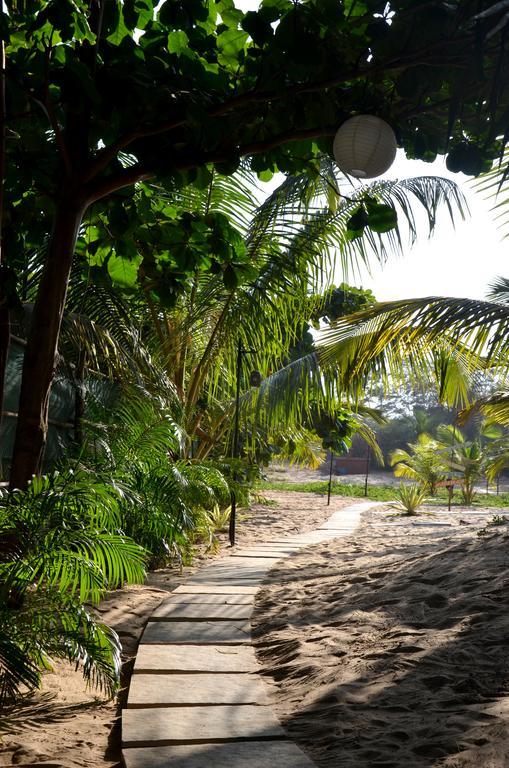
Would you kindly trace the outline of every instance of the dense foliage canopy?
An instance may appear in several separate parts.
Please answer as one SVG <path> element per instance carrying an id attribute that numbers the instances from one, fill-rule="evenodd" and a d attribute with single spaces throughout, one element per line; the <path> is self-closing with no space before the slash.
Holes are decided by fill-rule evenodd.
<path id="1" fill-rule="evenodd" d="M 167 262 L 169 292 L 177 292 L 184 276 L 205 265 L 216 266 L 234 279 L 243 254 L 231 223 L 215 216 L 179 218 L 171 208 L 159 210 L 157 232 L 153 231 L 154 212 L 149 201 L 132 200 L 133 183 L 155 177 L 166 189 L 207 186 L 213 167 L 231 174 L 245 155 L 264 180 L 275 171 L 317 173 L 319 152 L 330 153 L 332 137 L 340 124 L 353 113 L 372 112 L 390 121 L 408 155 L 429 160 L 449 151 L 449 167 L 477 175 L 502 149 L 509 98 L 503 74 L 507 59 L 505 2 L 430 2 L 363 0 L 263 0 L 258 10 L 243 14 L 231 0 L 191 0 L 154 4 L 151 0 L 10 2 L 1 20 L 6 62 L 2 83 L 5 88 L 5 200 L 0 364 L 5 357 L 7 308 L 14 305 L 12 272 L 23 262 L 28 248 L 48 248 L 35 305 L 25 358 L 12 482 L 23 486 L 40 462 L 46 436 L 47 406 L 70 267 L 83 215 L 92 204 L 117 239 L 118 255 L 136 266 L 135 239 L 157 248 Z"/>

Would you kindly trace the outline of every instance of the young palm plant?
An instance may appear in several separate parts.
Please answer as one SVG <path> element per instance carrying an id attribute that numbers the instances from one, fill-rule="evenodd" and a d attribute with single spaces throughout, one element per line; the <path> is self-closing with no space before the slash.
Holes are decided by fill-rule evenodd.
<path id="1" fill-rule="evenodd" d="M 396 492 L 397 501 L 391 505 L 407 516 L 415 516 L 419 509 L 426 499 L 426 489 L 421 486 L 415 485 L 408 485 L 400 484 L 400 485 Z"/>
<path id="2" fill-rule="evenodd" d="M 152 565 L 171 559 L 182 560 L 190 550 L 196 531 L 203 528 L 203 513 L 228 506 L 230 502 L 230 487 L 221 469 L 210 462 L 182 458 L 188 438 L 180 425 L 181 409 L 178 399 L 171 408 L 167 399 L 155 397 L 141 387 L 126 385 L 117 387 L 115 400 L 106 405 L 97 399 L 92 410 L 93 422 L 87 427 L 85 442 L 77 460 L 80 466 L 86 466 L 105 482 L 118 490 L 121 496 L 119 504 L 122 529 L 150 553 Z"/>
<path id="3" fill-rule="evenodd" d="M 427 434 L 424 433 L 418 436 L 416 443 L 409 444 L 409 451 L 398 449 L 391 454 L 390 462 L 394 469 L 395 476 L 410 479 L 418 483 L 424 493 L 428 493 L 432 496 L 436 495 L 438 483 L 445 479 L 445 469 L 439 443 Z"/>
<path id="4" fill-rule="evenodd" d="M 462 499 L 465 505 L 470 506 L 476 495 L 475 486 L 482 477 L 485 459 L 479 440 L 467 441 L 459 429 L 451 425 L 440 425 L 437 429 L 437 437 L 442 445 L 443 460 L 449 471 L 459 474 L 461 481 L 461 487 Z"/>
<path id="5" fill-rule="evenodd" d="M 33 479 L 26 491 L 0 492 L 0 619 L 2 630 L 0 645 L 0 702 L 12 697 L 23 688 L 35 688 L 39 683 L 41 670 L 49 667 L 52 659 L 61 658 L 80 665 L 86 680 L 112 693 L 118 685 L 120 662 L 120 645 L 115 632 L 97 620 L 91 608 L 107 590 L 144 580 L 145 551 L 122 532 L 119 496 L 109 484 L 102 483 L 91 473 L 67 471 Z"/>

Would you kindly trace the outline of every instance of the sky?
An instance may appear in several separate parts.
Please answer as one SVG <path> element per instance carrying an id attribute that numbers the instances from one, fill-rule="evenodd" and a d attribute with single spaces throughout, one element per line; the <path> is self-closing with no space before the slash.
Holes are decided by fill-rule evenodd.
<path id="1" fill-rule="evenodd" d="M 429 239 L 425 220 L 421 218 L 420 235 L 413 247 L 407 247 L 403 256 L 390 256 L 384 268 L 374 264 L 370 275 L 365 272 L 361 277 L 362 287 L 371 288 L 378 300 L 387 300 L 435 295 L 477 298 L 485 297 L 490 283 L 498 276 L 509 276 L 509 238 L 504 241 L 491 209 L 494 203 L 474 188 L 473 180 L 461 174 L 450 173 L 446 168 L 444 158 L 440 157 L 432 164 L 407 159 L 400 150 L 395 163 L 383 178 L 396 179 L 426 175 L 442 176 L 454 180 L 460 187 L 467 201 L 470 212 L 463 221 L 458 213 L 453 226 L 445 207 L 439 215 L 435 232 Z"/>
<path id="2" fill-rule="evenodd" d="M 370 274 L 365 272 L 358 276 L 349 275 L 350 282 L 362 287 L 371 289 L 379 301 L 436 295 L 475 298 L 485 297 L 489 284 L 498 276 L 509 277 L 509 238 L 504 241 L 490 209 L 493 204 L 473 189 L 472 180 L 461 174 L 452 174 L 447 171 L 444 158 L 439 156 L 434 164 L 406 159 L 402 151 L 398 151 L 398 157 L 389 171 L 383 178 L 396 179 L 422 175 L 435 175 L 450 178 L 459 184 L 468 202 L 470 214 L 464 222 L 458 217 L 454 227 L 445 210 L 438 219 L 438 225 L 432 238 L 428 239 L 424 220 L 421 235 L 414 246 L 406 249 L 403 257 L 390 257 L 383 268 L 374 264 Z M 235 5 L 243 11 L 256 10 L 259 6 L 259 0 L 236 0 Z M 341 283 L 343 276 L 339 269 L 334 282 Z"/>

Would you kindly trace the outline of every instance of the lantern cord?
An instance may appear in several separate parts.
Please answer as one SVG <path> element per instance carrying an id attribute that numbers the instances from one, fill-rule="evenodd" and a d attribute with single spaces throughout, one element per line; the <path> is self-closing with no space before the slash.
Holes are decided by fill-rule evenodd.
<path id="1" fill-rule="evenodd" d="M 358 202 L 358 201 L 342 193 L 337 186 L 332 183 L 327 177 L 320 173 L 320 176 L 335 193 L 339 197 L 343 198 L 349 202 L 354 203 Z"/>

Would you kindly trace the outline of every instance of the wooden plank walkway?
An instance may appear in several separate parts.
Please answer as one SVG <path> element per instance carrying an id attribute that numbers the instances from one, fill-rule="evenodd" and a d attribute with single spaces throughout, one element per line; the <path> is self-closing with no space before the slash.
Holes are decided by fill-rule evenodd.
<path id="1" fill-rule="evenodd" d="M 270 540 L 242 550 L 204 567 L 170 595 L 151 616 L 140 642 L 126 709 L 122 717 L 122 749 L 126 768 L 272 768 L 314 768 L 314 764 L 287 736 L 271 709 L 251 643 L 250 622 L 256 593 L 266 575 L 279 559 L 289 557 L 300 549 L 350 534 L 358 525 L 361 513 L 379 503 L 359 502 L 336 512 L 319 528 L 311 532 Z"/>

